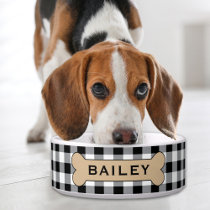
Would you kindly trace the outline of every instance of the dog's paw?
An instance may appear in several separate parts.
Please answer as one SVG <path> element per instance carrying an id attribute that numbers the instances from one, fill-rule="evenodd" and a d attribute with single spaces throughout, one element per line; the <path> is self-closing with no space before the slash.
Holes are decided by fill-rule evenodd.
<path id="1" fill-rule="evenodd" d="M 31 129 L 33 130 L 30 130 L 28 134 L 27 141 L 29 143 L 44 142 L 45 140 L 45 135 L 46 137 L 45 131 L 40 130 L 42 131 L 35 129 Z"/>

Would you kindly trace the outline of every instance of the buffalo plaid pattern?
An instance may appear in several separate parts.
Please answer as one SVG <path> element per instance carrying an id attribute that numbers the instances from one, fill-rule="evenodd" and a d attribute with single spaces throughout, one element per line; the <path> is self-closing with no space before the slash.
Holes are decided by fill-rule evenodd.
<path id="1" fill-rule="evenodd" d="M 100 147 L 92 145 L 86 147 L 80 146 L 64 145 L 51 143 L 51 153 L 52 157 L 51 161 L 52 173 L 52 185 L 54 188 L 68 192 L 72 192 L 94 194 L 106 194 L 110 195 L 115 194 L 141 194 L 161 192 L 165 192 L 175 190 L 181 188 L 185 185 L 185 142 L 181 143 L 157 146 L 153 146 L 141 147 L 137 146 L 131 147 Z M 118 181 L 116 182 L 88 181 L 82 186 L 78 187 L 73 183 L 72 176 L 75 170 L 71 163 L 71 158 L 74 153 L 80 153 L 85 159 L 94 160 L 134 160 L 151 159 L 157 152 L 162 152 L 165 156 L 165 164 L 162 170 L 164 172 L 165 178 L 164 182 L 159 186 L 153 185 L 151 181 L 134 181 L 124 182 Z"/>

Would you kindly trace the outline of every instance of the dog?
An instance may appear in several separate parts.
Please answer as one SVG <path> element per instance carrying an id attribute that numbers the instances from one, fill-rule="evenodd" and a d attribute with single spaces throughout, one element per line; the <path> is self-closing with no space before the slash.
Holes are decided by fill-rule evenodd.
<path id="1" fill-rule="evenodd" d="M 81 136 L 86 130 L 89 123 L 93 124 L 93 138 L 95 143 L 102 144 L 126 144 L 143 143 L 143 137 L 142 124 L 146 109 L 156 127 L 164 134 L 172 138 L 176 139 L 176 129 L 182 98 L 182 92 L 179 86 L 161 65 L 151 55 L 139 51 L 136 47 L 142 38 L 143 32 L 142 25 L 138 11 L 132 1 L 126 0 L 37 0 L 35 12 L 36 26 L 34 38 L 35 62 L 38 74 L 43 84 L 42 95 L 44 103 L 42 103 L 38 120 L 34 127 L 29 133 L 27 142 L 38 142 L 44 140 L 49 121 L 54 134 L 65 140 L 75 139 Z"/>

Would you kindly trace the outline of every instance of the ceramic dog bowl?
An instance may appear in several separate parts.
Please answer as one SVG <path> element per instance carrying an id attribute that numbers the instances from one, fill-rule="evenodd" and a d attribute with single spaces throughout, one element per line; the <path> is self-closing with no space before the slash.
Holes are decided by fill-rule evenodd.
<path id="1" fill-rule="evenodd" d="M 185 147 L 186 143 L 184 137 L 178 135 L 177 140 L 173 140 L 162 134 L 152 133 L 144 134 L 144 144 L 124 145 L 99 145 L 92 143 L 92 134 L 84 134 L 81 139 L 70 141 L 64 141 L 55 136 L 51 141 L 52 163 L 52 185 L 54 189 L 63 194 L 80 197 L 98 198 L 107 199 L 114 199 L 159 197 L 175 193 L 181 191 L 185 185 Z"/>

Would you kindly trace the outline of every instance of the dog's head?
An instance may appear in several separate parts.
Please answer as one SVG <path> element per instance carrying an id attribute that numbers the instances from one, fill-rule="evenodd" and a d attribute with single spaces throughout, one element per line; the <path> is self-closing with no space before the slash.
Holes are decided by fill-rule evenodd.
<path id="1" fill-rule="evenodd" d="M 156 61 L 151 55 L 140 52 L 129 44 L 121 42 L 116 43 L 107 42 L 96 45 L 88 50 L 82 51 L 77 53 L 69 60 L 53 72 L 44 85 L 42 92 L 50 122 L 55 132 L 62 138 L 66 140 L 78 138 L 84 133 L 87 127 L 90 116 L 94 129 L 94 141 L 97 143 L 123 143 L 127 144 L 142 140 L 142 122 L 144 118 L 146 107 L 153 122 L 160 131 L 170 137 L 175 138 L 175 133 L 182 96 L 181 90 L 177 84 L 172 78 Z"/>

